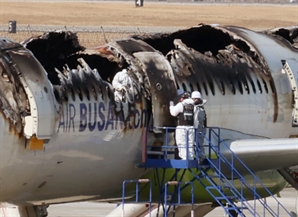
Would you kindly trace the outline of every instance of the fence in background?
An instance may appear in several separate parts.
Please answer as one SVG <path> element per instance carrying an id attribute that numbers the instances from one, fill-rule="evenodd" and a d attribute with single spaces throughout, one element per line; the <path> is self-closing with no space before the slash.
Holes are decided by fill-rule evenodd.
<path id="1" fill-rule="evenodd" d="M 166 28 L 160 31 L 154 27 L 150 28 L 144 28 L 125 27 L 121 28 L 111 27 L 104 28 L 98 27 L 94 27 L 90 28 L 86 27 L 78 28 L 80 27 L 68 28 L 63 27 L 55 26 L 57 27 L 51 26 L 36 26 L 32 27 L 28 26 L 18 26 L 16 33 L 12 34 L 8 32 L 8 27 L 3 25 L 4 26 L 0 26 L 0 37 L 6 37 L 10 39 L 15 41 L 20 42 L 29 38 L 34 37 L 41 35 L 46 32 L 56 31 L 63 30 L 68 30 L 77 33 L 78 38 L 81 45 L 87 47 L 93 47 L 105 44 L 110 41 L 114 40 L 121 39 L 137 34 L 143 34 L 143 35 L 156 33 L 157 32 L 167 32 L 172 30 Z M 173 31 L 178 29 L 173 28 Z"/>
<path id="2" fill-rule="evenodd" d="M 46 32 L 57 31 L 61 30 L 68 31 L 76 32 L 79 39 L 80 45 L 87 47 L 93 47 L 105 44 L 110 41 L 125 38 L 135 34 L 142 35 L 148 35 L 148 34 L 172 32 L 180 29 L 176 27 L 115 27 L 87 26 L 81 26 L 83 27 L 75 26 L 55 26 L 21 25 L 17 25 L 17 29 L 16 33 L 9 33 L 7 25 L 0 25 L 0 37 L 6 37 L 15 41 L 20 42 L 26 39 L 33 37 L 38 36 Z"/>

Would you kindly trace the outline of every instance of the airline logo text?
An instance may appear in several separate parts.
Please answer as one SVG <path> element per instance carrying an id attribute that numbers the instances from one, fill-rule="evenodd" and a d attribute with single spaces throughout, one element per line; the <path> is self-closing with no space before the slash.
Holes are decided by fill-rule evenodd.
<path id="1" fill-rule="evenodd" d="M 135 109 L 133 113 L 127 117 L 124 118 L 123 115 L 115 115 L 113 106 L 110 102 L 107 107 L 103 102 L 98 103 L 85 103 L 75 104 L 69 103 L 64 106 L 63 113 L 60 118 L 59 126 L 58 127 L 58 131 L 69 132 L 84 132 L 86 131 L 91 132 L 95 130 L 97 131 L 126 129 L 135 129 L 144 127 L 146 123 L 147 111 Z"/>

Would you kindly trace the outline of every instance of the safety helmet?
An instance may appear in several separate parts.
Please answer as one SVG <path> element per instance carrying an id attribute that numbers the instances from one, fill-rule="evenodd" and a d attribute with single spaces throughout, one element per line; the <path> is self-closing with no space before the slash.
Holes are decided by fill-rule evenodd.
<path id="1" fill-rule="evenodd" d="M 201 97 L 201 93 L 198 91 L 193 91 L 191 95 L 191 98 L 196 98 L 200 99 Z"/>
<path id="2" fill-rule="evenodd" d="M 182 98 L 185 99 L 192 97 L 191 96 L 190 92 L 187 91 L 183 93 Z"/>

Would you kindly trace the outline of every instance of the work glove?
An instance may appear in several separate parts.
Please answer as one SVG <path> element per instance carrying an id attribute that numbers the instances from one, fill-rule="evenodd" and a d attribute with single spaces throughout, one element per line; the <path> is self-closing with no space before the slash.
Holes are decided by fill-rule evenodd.
<path id="1" fill-rule="evenodd" d="M 170 106 L 174 106 L 174 102 L 172 101 L 170 101 Z"/>

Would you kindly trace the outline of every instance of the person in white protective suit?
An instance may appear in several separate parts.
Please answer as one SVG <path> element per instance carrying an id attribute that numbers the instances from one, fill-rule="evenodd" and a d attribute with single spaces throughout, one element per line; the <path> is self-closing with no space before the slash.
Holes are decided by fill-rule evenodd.
<path id="1" fill-rule="evenodd" d="M 193 125 L 194 121 L 193 117 L 194 113 L 194 101 L 190 98 L 190 94 L 189 92 L 185 92 L 182 97 L 183 98 L 181 102 L 180 102 L 175 105 L 173 101 L 170 101 L 170 114 L 175 117 L 178 117 L 178 123 L 175 132 L 175 138 L 179 153 L 179 157 L 184 160 L 193 160 L 195 156 L 194 147 L 194 129 Z M 188 144 L 188 150 L 187 147 L 187 142 Z M 187 157 L 187 153 L 188 151 L 188 155 Z"/>
<path id="2" fill-rule="evenodd" d="M 128 92 L 129 94 L 129 90 L 132 86 L 132 81 L 130 76 L 129 75 L 130 71 L 131 73 L 131 68 L 128 67 L 128 68 L 118 72 L 114 77 L 112 83 L 113 89 L 114 87 L 114 91 L 116 106 L 116 110 L 118 113 L 121 109 L 121 103 L 124 102 L 126 103 L 130 100 L 126 93 Z"/>
<path id="3" fill-rule="evenodd" d="M 191 95 L 191 97 L 194 102 L 194 119 L 195 137 L 196 144 L 194 145 L 198 145 L 197 147 L 199 150 L 198 157 L 199 155 L 199 160 L 200 164 L 205 158 L 204 144 L 203 146 L 203 144 L 205 140 L 204 136 L 206 133 L 206 120 L 207 122 L 206 113 L 204 108 L 204 104 L 205 104 L 207 100 L 203 99 L 202 101 L 201 97 L 201 93 L 198 91 L 193 91 Z"/>

